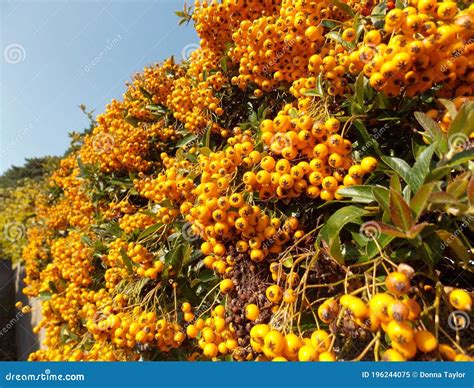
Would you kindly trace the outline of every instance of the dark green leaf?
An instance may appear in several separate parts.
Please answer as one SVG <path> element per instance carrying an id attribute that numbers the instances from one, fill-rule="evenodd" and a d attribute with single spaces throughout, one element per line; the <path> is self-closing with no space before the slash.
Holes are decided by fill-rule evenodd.
<path id="1" fill-rule="evenodd" d="M 378 246 L 381 246 L 379 247 L 383 249 L 396 237 L 383 234 L 377 239 L 377 241 L 378 245 L 373 241 L 371 239 L 368 243 L 366 249 L 367 260 L 369 260 L 373 258 L 377 255 L 379 254 L 379 250 Z"/>
<path id="2" fill-rule="evenodd" d="M 140 121 L 136 118 L 131 116 L 127 116 L 126 118 L 125 116 L 125 121 L 132 125 L 132 126 L 137 127 Z"/>
<path id="3" fill-rule="evenodd" d="M 144 88 L 140 86 L 139 88 L 141 92 L 144 96 L 150 100 L 154 99 L 153 98 L 152 94 L 150 93 Z"/>
<path id="4" fill-rule="evenodd" d="M 389 213 L 389 190 L 384 187 L 379 186 L 376 186 L 372 187 L 372 192 L 377 201 L 381 207 L 385 212 Z"/>
<path id="5" fill-rule="evenodd" d="M 364 106 L 364 97 L 365 81 L 364 83 L 365 77 L 363 72 L 361 72 L 357 78 L 355 84 L 355 92 L 356 100 L 360 106 Z"/>
<path id="6" fill-rule="evenodd" d="M 378 29 L 384 28 L 383 27 L 385 22 L 385 18 L 379 16 L 383 16 L 386 14 L 387 8 L 387 1 L 383 0 L 373 8 L 371 15 L 371 21 L 374 26 Z"/>
<path id="7" fill-rule="evenodd" d="M 363 209 L 351 205 L 342 208 L 338 210 L 329 218 L 318 236 L 318 244 L 321 240 L 325 241 L 329 248 L 331 255 L 341 263 L 344 259 L 340 250 L 339 234 L 343 227 L 349 223 L 357 222 L 361 224 L 361 217 L 370 213 Z"/>
<path id="8" fill-rule="evenodd" d="M 469 248 L 465 246 L 461 239 L 455 234 L 449 232 L 445 230 L 437 230 L 436 233 L 443 242 L 445 248 L 449 248 L 464 264 L 468 266 L 471 258 L 469 252 Z"/>
<path id="9" fill-rule="evenodd" d="M 371 147 L 373 147 L 376 153 L 381 156 L 381 154 L 377 140 L 370 135 L 367 130 L 362 120 L 358 119 L 356 119 L 352 123 L 357 130 L 361 136 L 363 140 L 363 150 L 367 150 Z"/>
<path id="10" fill-rule="evenodd" d="M 191 257 L 192 249 L 191 244 L 183 242 L 179 242 L 176 246 L 165 254 L 165 264 L 172 266 L 176 273 L 179 275 L 184 266 L 188 264 Z"/>

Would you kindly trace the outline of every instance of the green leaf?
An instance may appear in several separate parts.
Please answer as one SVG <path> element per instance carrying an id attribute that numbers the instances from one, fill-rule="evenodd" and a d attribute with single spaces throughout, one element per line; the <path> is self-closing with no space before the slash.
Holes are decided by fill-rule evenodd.
<path id="1" fill-rule="evenodd" d="M 410 207 L 414 212 L 416 219 L 420 216 L 425 209 L 428 203 L 429 198 L 434 189 L 436 185 L 433 181 L 424 185 L 418 190 L 410 202 Z"/>
<path id="2" fill-rule="evenodd" d="M 133 273 L 133 268 L 132 270 L 133 264 L 124 248 L 122 246 L 119 251 L 129 274 Z"/>
<path id="3" fill-rule="evenodd" d="M 223 71 L 226 72 L 227 72 L 228 68 L 227 67 L 227 57 L 228 56 L 224 55 L 221 60 L 220 64 Z"/>
<path id="4" fill-rule="evenodd" d="M 392 107 L 392 105 L 388 97 L 383 93 L 378 93 L 375 95 L 374 102 L 374 103 L 377 108 L 384 109 L 391 109 Z"/>
<path id="5" fill-rule="evenodd" d="M 445 230 L 437 230 L 436 233 L 443 242 L 444 247 L 449 249 L 467 266 L 469 266 L 470 257 L 469 248 L 465 246 L 461 239 L 455 234 L 449 232 Z"/>
<path id="6" fill-rule="evenodd" d="M 468 200 L 471 207 L 473 207 L 474 205 L 474 174 L 469 181 L 469 183 L 467 191 Z"/>
<path id="7" fill-rule="evenodd" d="M 365 150 L 370 149 L 368 148 L 373 147 L 376 153 L 380 156 L 382 156 L 381 151 L 380 153 L 379 145 L 376 139 L 370 135 L 365 126 L 362 120 L 358 119 L 356 119 L 352 123 L 357 130 L 361 136 L 363 140 L 363 145 L 362 149 Z"/>
<path id="8" fill-rule="evenodd" d="M 385 15 L 387 11 L 387 1 L 385 0 L 383 1 L 382 1 L 373 8 L 370 19 L 371 19 L 372 24 L 378 29 L 384 28 L 383 27 L 385 23 L 385 17 L 380 17 Z"/>
<path id="9" fill-rule="evenodd" d="M 331 0 L 332 5 L 333 4 L 342 11 L 346 13 L 348 15 L 352 17 L 354 17 L 355 14 L 353 9 L 348 5 L 338 0 Z"/>
<path id="10" fill-rule="evenodd" d="M 343 264 L 344 258 L 340 249 L 339 233 L 346 224 L 355 222 L 362 223 L 361 218 L 370 212 L 355 206 L 350 205 L 337 210 L 327 221 L 321 230 L 318 239 L 317 246 L 323 240 L 328 246 L 331 256 L 341 263 Z"/>
<path id="11" fill-rule="evenodd" d="M 194 278 L 191 282 L 191 287 L 193 288 L 199 284 L 202 283 L 207 283 L 215 281 L 219 279 L 213 271 L 209 269 L 205 269 L 201 271 L 200 271 L 198 275 L 194 277 Z"/>
<path id="12" fill-rule="evenodd" d="M 336 27 L 341 24 L 341 22 L 334 20 L 327 19 L 323 19 L 322 21 L 321 19 L 321 25 L 326 28 L 331 29 L 335 28 Z"/>
<path id="13" fill-rule="evenodd" d="M 378 245 L 382 249 L 384 249 L 391 241 L 395 239 L 395 238 L 396 237 L 383 234 L 377 239 L 378 247 L 377 245 L 374 241 L 370 240 L 367 245 L 366 250 L 367 260 L 369 260 L 373 258 L 377 255 L 379 254 L 379 250 Z"/>
<path id="14" fill-rule="evenodd" d="M 355 92 L 356 100 L 360 106 L 364 106 L 364 97 L 365 81 L 364 83 L 365 77 L 363 72 L 361 72 L 357 78 L 355 84 Z"/>
<path id="15" fill-rule="evenodd" d="M 429 172 L 431 160 L 435 149 L 436 144 L 432 144 L 428 147 L 420 154 L 410 172 L 409 177 L 409 185 L 412 191 L 415 193 L 418 191 L 423 184 Z"/>
<path id="16" fill-rule="evenodd" d="M 179 148 L 184 146 L 194 141 L 199 137 L 195 134 L 190 133 L 181 139 L 176 143 L 176 148 Z"/>
<path id="17" fill-rule="evenodd" d="M 400 194 L 392 188 L 390 189 L 389 200 L 390 215 L 394 224 L 399 227 L 402 231 L 408 232 L 413 225 L 414 221 L 412 216 L 411 211 L 408 205 Z"/>
<path id="18" fill-rule="evenodd" d="M 201 271 L 197 277 L 200 281 L 206 283 L 214 280 L 218 280 L 219 279 L 216 274 L 212 270 L 208 269 L 205 269 Z"/>
<path id="19" fill-rule="evenodd" d="M 394 237 L 406 238 L 407 237 L 407 233 L 403 232 L 403 231 L 396 227 L 382 222 L 372 221 L 373 225 L 383 234 Z"/>
<path id="20" fill-rule="evenodd" d="M 357 185 L 350 186 L 339 190 L 338 193 L 345 197 L 351 197 L 353 202 L 364 203 L 370 203 L 376 200 L 373 194 L 372 188 L 371 186 Z"/>
<path id="21" fill-rule="evenodd" d="M 319 74 L 316 81 L 316 89 L 323 97 L 325 94 L 325 92 L 323 88 L 323 79 L 322 74 Z"/>
<path id="22" fill-rule="evenodd" d="M 53 294 L 50 292 L 44 291 L 39 293 L 39 298 L 42 300 L 50 300 Z"/>
<path id="23" fill-rule="evenodd" d="M 148 227 L 138 236 L 137 240 L 141 240 L 151 235 L 161 228 L 162 226 L 161 222 Z"/>
<path id="24" fill-rule="evenodd" d="M 386 164 L 394 171 L 408 184 L 409 184 L 410 180 L 410 173 L 411 169 L 407 162 L 406 163 L 403 159 L 395 158 L 397 157 L 382 156 L 382 161 Z"/>
<path id="25" fill-rule="evenodd" d="M 409 239 L 413 239 L 417 237 L 425 227 L 429 225 L 427 222 L 422 222 L 424 223 L 417 224 L 411 227 L 408 233 L 407 234 L 407 238 Z"/>
<path id="26" fill-rule="evenodd" d="M 356 33 L 354 42 L 356 43 L 359 42 L 361 34 L 364 32 L 364 25 L 359 14 L 356 14 L 353 19 L 353 27 Z"/>
<path id="27" fill-rule="evenodd" d="M 451 205 L 460 205 L 460 202 L 454 197 L 446 192 L 435 192 L 431 194 L 429 198 L 429 202 L 434 204 Z"/>
<path id="28" fill-rule="evenodd" d="M 205 136 L 203 140 L 203 142 L 202 146 L 205 148 L 210 148 L 210 144 L 211 128 L 212 127 L 208 126 Z"/>
<path id="29" fill-rule="evenodd" d="M 82 235 L 80 239 L 86 246 L 91 247 L 93 246 L 93 244 L 90 238 L 86 235 Z"/>
<path id="30" fill-rule="evenodd" d="M 445 107 L 449 114 L 451 118 L 452 118 L 456 117 L 457 113 L 457 109 L 455 105 L 452 101 L 444 99 L 438 99 L 439 102 Z"/>
<path id="31" fill-rule="evenodd" d="M 187 265 L 191 257 L 192 249 L 191 245 L 189 243 L 179 242 L 176 246 L 165 254 L 165 264 L 171 265 L 178 276 L 183 268 L 183 267 Z"/>
<path id="32" fill-rule="evenodd" d="M 289 257 L 285 259 L 282 263 L 282 265 L 286 268 L 292 268 L 294 263 L 294 261 L 293 257 L 289 256 Z"/>
<path id="33" fill-rule="evenodd" d="M 392 175 L 390 178 L 390 189 L 393 189 L 399 193 L 403 192 L 402 191 L 401 183 L 397 174 L 392 174 Z"/>
<path id="34" fill-rule="evenodd" d="M 153 98 L 152 94 L 147 91 L 146 89 L 141 86 L 140 85 L 139 89 L 141 92 L 147 99 L 152 100 Z"/>
<path id="35" fill-rule="evenodd" d="M 303 95 L 312 97 L 316 97 L 323 98 L 321 97 L 325 96 L 316 89 L 307 89 L 303 94 Z"/>
<path id="36" fill-rule="evenodd" d="M 446 137 L 437 123 L 431 118 L 424 113 L 420 112 L 414 112 L 415 117 L 422 127 L 429 135 L 431 137 L 432 143 L 436 145 L 436 153 L 440 158 L 448 152 L 448 145 Z"/>
<path id="37" fill-rule="evenodd" d="M 426 179 L 426 182 L 438 181 L 441 180 L 452 171 L 452 167 L 446 166 L 441 166 L 443 167 L 438 167 L 432 170 Z"/>
<path id="38" fill-rule="evenodd" d="M 340 44 L 347 49 L 351 50 L 354 49 L 355 45 L 352 43 L 350 43 L 343 39 L 340 33 L 335 31 L 330 31 L 325 35 L 326 37 L 327 38 L 332 40 Z"/>
<path id="39" fill-rule="evenodd" d="M 466 193 L 467 195 L 467 190 L 469 182 L 470 172 L 466 172 L 466 173 L 460 175 L 456 177 L 453 181 L 449 183 L 446 189 L 446 192 L 450 194 L 455 198 L 459 199 L 465 195 Z"/>
<path id="40" fill-rule="evenodd" d="M 472 131 L 474 131 L 474 101 L 469 101 L 462 105 L 462 106 L 455 118 L 453 120 L 448 130 L 448 139 L 457 134 L 463 134 L 469 136 Z"/>
<path id="41" fill-rule="evenodd" d="M 150 104 L 146 106 L 146 109 L 150 110 L 153 113 L 157 115 L 162 115 L 166 113 L 166 108 L 161 105 L 155 104 Z"/>
<path id="42" fill-rule="evenodd" d="M 455 154 L 454 155 L 450 160 L 445 163 L 442 163 L 440 167 L 455 167 L 461 165 L 470 161 L 474 160 L 474 149 L 470 149 L 468 150 L 462 151 Z"/>
<path id="43" fill-rule="evenodd" d="M 389 190 L 384 187 L 379 186 L 376 186 L 372 187 L 372 192 L 377 201 L 381 207 L 385 212 L 389 213 Z"/>

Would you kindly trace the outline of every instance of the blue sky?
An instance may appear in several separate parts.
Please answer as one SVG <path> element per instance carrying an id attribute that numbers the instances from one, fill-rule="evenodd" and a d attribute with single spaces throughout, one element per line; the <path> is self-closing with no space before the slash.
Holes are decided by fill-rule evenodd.
<path id="1" fill-rule="evenodd" d="M 198 39 L 192 25 L 178 27 L 178 19 L 174 12 L 183 8 L 185 0 L 112 0 L 104 1 L 82 0 L 0 0 L 0 39 L 2 54 L 0 58 L 0 84 L 1 89 L 0 106 L 0 174 L 12 165 L 22 165 L 25 157 L 63 154 L 69 143 L 68 132 L 80 131 L 88 125 L 88 120 L 78 107 L 81 103 L 97 114 L 102 112 L 109 101 L 114 98 L 121 98 L 127 81 L 145 66 L 158 62 L 172 55 L 179 61 L 184 52 L 196 46 Z"/>

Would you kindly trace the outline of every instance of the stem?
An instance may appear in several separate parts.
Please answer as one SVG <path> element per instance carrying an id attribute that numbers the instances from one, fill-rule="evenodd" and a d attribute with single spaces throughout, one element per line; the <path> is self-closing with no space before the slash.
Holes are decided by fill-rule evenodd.
<path id="1" fill-rule="evenodd" d="M 372 347 L 378 341 L 380 337 L 380 331 L 378 331 L 376 335 L 363 351 L 358 357 L 353 360 L 354 361 L 360 361 L 368 352 Z"/>
<path id="2" fill-rule="evenodd" d="M 436 295 L 434 303 L 435 311 L 435 337 L 438 342 L 439 332 L 439 309 L 440 301 L 441 289 L 442 285 L 439 281 L 436 285 Z"/>

